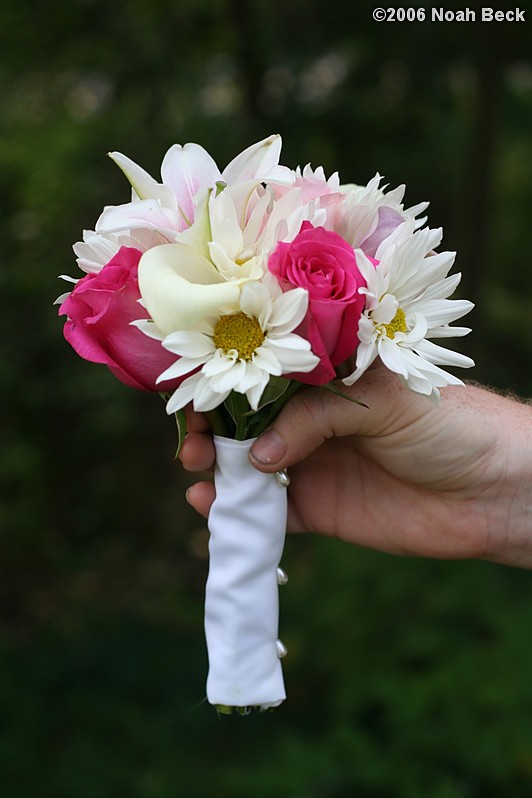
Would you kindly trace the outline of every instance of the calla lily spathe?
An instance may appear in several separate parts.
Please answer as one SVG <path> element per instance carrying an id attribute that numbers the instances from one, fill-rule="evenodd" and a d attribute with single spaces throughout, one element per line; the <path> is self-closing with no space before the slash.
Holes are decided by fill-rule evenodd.
<path id="1" fill-rule="evenodd" d="M 184 330 L 196 327 L 203 319 L 219 315 L 222 312 L 230 312 L 237 307 L 242 287 L 248 278 L 224 280 L 212 263 L 195 248 L 181 243 L 176 243 L 155 247 L 144 254 L 139 265 L 139 286 L 144 304 L 158 329 L 165 335 L 177 330 Z"/>

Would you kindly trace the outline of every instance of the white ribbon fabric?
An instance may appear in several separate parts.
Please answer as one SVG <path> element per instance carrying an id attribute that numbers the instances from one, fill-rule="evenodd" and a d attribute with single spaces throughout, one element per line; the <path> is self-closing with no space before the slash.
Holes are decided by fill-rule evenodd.
<path id="1" fill-rule="evenodd" d="M 278 617 L 279 613 L 277 569 L 283 550 L 286 528 L 287 504 L 286 488 L 281 487 L 273 474 L 265 475 L 251 466 L 248 456 L 253 440 L 237 441 L 215 436 L 216 462 L 215 476 L 216 498 L 209 515 L 210 540 L 209 544 L 210 560 L 205 603 L 205 629 L 209 660 L 207 695 L 210 704 L 237 707 L 258 707 L 265 709 L 279 705 L 286 698 L 278 645 Z"/>

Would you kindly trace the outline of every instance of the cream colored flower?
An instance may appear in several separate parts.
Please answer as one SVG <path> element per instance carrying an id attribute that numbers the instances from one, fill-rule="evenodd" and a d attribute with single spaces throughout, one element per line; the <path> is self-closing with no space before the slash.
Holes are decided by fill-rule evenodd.
<path id="1" fill-rule="evenodd" d="M 232 391 L 245 394 L 252 409 L 257 409 L 262 394 L 271 376 L 278 376 L 294 372 L 310 372 L 318 364 L 319 358 L 312 353 L 308 342 L 292 332 L 301 322 L 307 310 L 308 294 L 303 288 L 282 293 L 274 278 L 267 273 L 263 282 L 249 281 L 244 284 L 239 298 L 231 309 L 199 322 L 194 330 L 185 328 L 166 335 L 162 345 L 180 358 L 159 377 L 160 382 L 192 373 L 173 394 L 167 405 L 167 413 L 173 413 L 193 401 L 195 410 L 207 412 L 224 402 Z"/>
<path id="2" fill-rule="evenodd" d="M 238 304 L 242 287 L 247 278 L 224 280 L 210 260 L 203 255 L 200 250 L 182 243 L 176 243 L 155 247 L 146 252 L 141 259 L 138 272 L 139 286 L 143 302 L 158 329 L 165 335 L 176 331 L 193 329 L 205 318 L 214 316 L 233 309 Z"/>

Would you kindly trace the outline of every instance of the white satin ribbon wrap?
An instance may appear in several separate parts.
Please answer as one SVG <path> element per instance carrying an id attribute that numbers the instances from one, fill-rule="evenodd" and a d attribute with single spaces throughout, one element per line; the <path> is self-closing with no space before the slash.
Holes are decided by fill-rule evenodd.
<path id="1" fill-rule="evenodd" d="M 210 511 L 208 524 L 211 535 L 209 544 L 210 560 L 205 606 L 205 629 L 209 660 L 207 695 L 210 704 L 240 707 L 259 706 L 265 709 L 278 705 L 286 698 L 281 665 L 277 650 L 279 605 L 278 598 L 277 567 L 283 551 L 286 528 L 287 506 L 286 488 L 280 487 L 274 474 L 264 474 L 251 467 L 248 456 L 253 440 L 237 441 L 215 436 L 216 462 L 215 476 L 216 498 Z"/>

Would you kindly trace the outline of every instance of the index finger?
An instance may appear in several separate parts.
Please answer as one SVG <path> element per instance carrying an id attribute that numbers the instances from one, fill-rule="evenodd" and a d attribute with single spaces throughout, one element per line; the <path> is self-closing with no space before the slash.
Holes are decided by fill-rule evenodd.
<path id="1" fill-rule="evenodd" d="M 192 404 L 188 404 L 185 409 L 187 432 L 207 432 L 211 429 L 205 415 L 194 410 Z"/>

